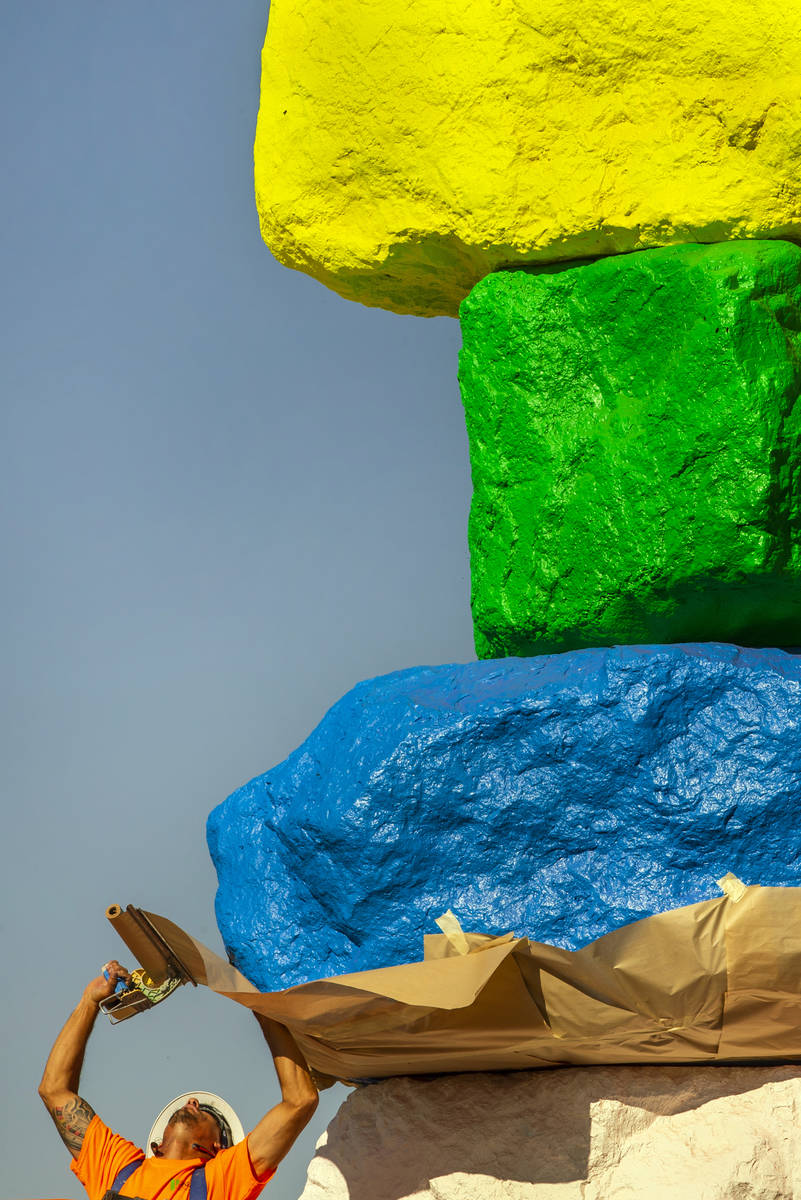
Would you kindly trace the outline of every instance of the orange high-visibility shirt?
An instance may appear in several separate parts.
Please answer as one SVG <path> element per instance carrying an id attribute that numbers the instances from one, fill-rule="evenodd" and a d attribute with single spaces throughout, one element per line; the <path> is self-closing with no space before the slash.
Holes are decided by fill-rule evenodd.
<path id="1" fill-rule="evenodd" d="M 143 1151 L 132 1143 L 114 1133 L 95 1115 L 89 1125 L 77 1159 L 72 1160 L 71 1169 L 86 1189 L 90 1200 L 100 1200 L 111 1186 L 120 1169 L 143 1156 Z M 250 1159 L 246 1139 L 233 1147 L 222 1151 L 205 1164 L 208 1200 L 255 1200 L 276 1170 L 271 1168 L 261 1177 L 256 1174 Z M 191 1172 L 205 1161 L 201 1158 L 183 1160 L 152 1157 L 146 1159 L 132 1174 L 120 1190 L 121 1195 L 150 1200 L 188 1200 Z"/>

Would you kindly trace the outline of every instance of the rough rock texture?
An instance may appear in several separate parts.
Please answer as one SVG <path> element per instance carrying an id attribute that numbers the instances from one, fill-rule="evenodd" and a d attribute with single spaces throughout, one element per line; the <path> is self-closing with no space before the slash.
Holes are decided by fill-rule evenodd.
<path id="1" fill-rule="evenodd" d="M 415 0 L 341 0 L 336 6 L 307 0 L 272 0 L 262 66 L 262 92 L 255 147 L 256 194 L 264 239 L 280 261 L 314 276 L 346 297 L 402 312 L 456 315 L 460 299 L 488 272 L 514 262 L 546 263 L 683 242 L 801 234 L 801 179 L 797 167 L 801 145 L 801 0 L 634 0 L 578 0 L 567 7 L 559 0 Z"/>
<path id="2" fill-rule="evenodd" d="M 311 979 L 420 959 L 423 933 L 435 933 L 434 918 L 451 906 L 467 930 L 518 934 L 573 949 L 629 921 L 720 894 L 714 882 L 729 870 L 749 884 L 801 885 L 801 659 L 778 651 L 744 651 L 728 645 L 620 647 L 539 658 L 416 668 L 360 684 L 337 703 L 303 745 L 279 766 L 243 787 L 210 814 L 207 838 L 219 877 L 216 918 L 235 965 L 264 991 Z"/>
<path id="3" fill-rule="evenodd" d="M 397 1079 L 360 1089 L 347 1100 L 320 1141 L 300 1200 L 572 1200 L 796 1200 L 801 1194 L 798 1111 L 801 1104 L 801 1079 L 796 1068 L 619 1067 L 445 1077 L 433 1080 Z"/>
<path id="4" fill-rule="evenodd" d="M 673 247 L 603 260 L 551 273 L 502 272 L 482 280 L 461 307 L 464 342 L 460 365 L 475 488 L 470 523 L 473 611 L 478 656 L 524 655 L 618 642 L 725 640 L 751 645 L 796 645 L 801 636 L 801 249 L 779 241 Z"/>

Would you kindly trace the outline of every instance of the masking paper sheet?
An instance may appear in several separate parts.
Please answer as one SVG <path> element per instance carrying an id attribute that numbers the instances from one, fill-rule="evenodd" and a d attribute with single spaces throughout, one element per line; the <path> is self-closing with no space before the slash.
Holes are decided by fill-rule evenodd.
<path id="1" fill-rule="evenodd" d="M 236 969 L 162 916 L 145 914 L 202 985 L 287 1025 L 314 1071 L 345 1081 L 430 1073 L 522 1069 L 570 1064 L 748 1061 L 801 1058 L 801 888 L 746 887 L 728 876 L 722 897 L 673 910 L 624 926 L 573 952 L 508 934 L 502 938 L 464 932 L 450 913 L 440 920 L 444 933 L 425 937 L 423 961 L 314 981 L 279 992 L 259 993 Z"/>

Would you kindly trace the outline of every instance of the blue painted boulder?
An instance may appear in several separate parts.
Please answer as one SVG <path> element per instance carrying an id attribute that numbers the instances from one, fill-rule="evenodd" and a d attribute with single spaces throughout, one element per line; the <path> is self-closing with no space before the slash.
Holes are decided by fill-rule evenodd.
<path id="1" fill-rule="evenodd" d="M 519 934 L 573 948 L 634 919 L 719 894 L 715 881 L 729 869 L 749 883 L 801 886 L 801 658 L 776 650 L 745 650 L 726 645 L 673 645 L 584 650 L 551 656 L 410 669 L 360 684 L 335 705 L 303 745 L 278 766 L 235 792 L 209 816 L 208 841 L 218 874 L 217 918 L 232 959 L 261 990 L 275 990 L 315 978 L 416 960 L 435 917 L 451 906 L 468 929 Z"/>

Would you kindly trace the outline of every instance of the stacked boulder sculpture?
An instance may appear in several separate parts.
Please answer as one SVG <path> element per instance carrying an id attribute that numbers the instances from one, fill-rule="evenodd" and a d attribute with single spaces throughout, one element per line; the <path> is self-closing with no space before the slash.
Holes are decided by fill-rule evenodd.
<path id="1" fill-rule="evenodd" d="M 460 314 L 464 341 L 459 366 L 474 485 L 468 540 L 477 664 L 414 668 L 355 687 L 287 761 L 237 791 L 210 816 L 209 843 L 219 876 L 217 918 L 232 960 L 266 993 L 342 975 L 357 992 L 359 976 L 416 961 L 437 917 L 449 908 L 487 940 L 466 939 L 458 923 L 443 927 L 456 955 L 477 954 L 512 933 L 568 950 L 688 904 L 702 929 L 720 878 L 733 905 L 754 885 L 801 887 L 801 659 L 783 649 L 801 646 L 801 81 L 801 0 L 731 0 L 556 4 L 556 0 L 346 1 L 334 7 L 272 0 L 254 158 L 261 233 L 277 258 L 355 301 L 424 316 Z M 801 1021 L 765 1019 L 726 1041 L 730 1057 L 801 1058 Z M 682 1034 L 652 998 L 631 1008 L 654 1022 L 652 1061 L 682 1060 Z M 797 1009 L 799 997 L 765 960 L 748 985 Z M 383 1031 L 367 1005 L 337 1039 L 323 1021 L 330 1059 L 340 1044 L 358 1061 L 357 1021 Z M 528 999 L 549 1026 L 548 1000 L 521 960 Z M 701 1020 L 708 1033 L 738 1007 L 727 998 Z M 601 1036 L 582 1062 L 620 1062 Z M 548 1173 L 529 1179 L 527 1195 L 557 1195 Z M 418 999 L 419 1031 L 441 1028 Z M 603 1195 L 616 1195 L 612 1166 L 604 1161 Z M 703 1000 L 704 964 L 691 984 Z M 625 978 L 625 954 L 610 969 Z"/>

